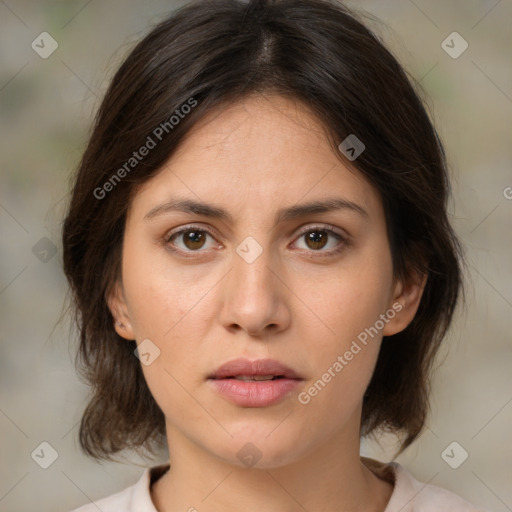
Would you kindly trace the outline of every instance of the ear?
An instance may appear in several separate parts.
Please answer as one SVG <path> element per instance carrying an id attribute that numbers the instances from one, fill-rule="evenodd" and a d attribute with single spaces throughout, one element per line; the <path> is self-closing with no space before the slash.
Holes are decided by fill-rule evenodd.
<path id="1" fill-rule="evenodd" d="M 384 336 L 390 336 L 404 330 L 412 321 L 416 313 L 420 303 L 427 280 L 428 274 L 413 270 L 410 276 L 403 280 L 398 279 L 395 283 L 392 298 L 389 304 L 390 310 L 394 310 L 396 313 L 385 326 L 382 332 Z"/>
<path id="2" fill-rule="evenodd" d="M 106 298 L 107 304 L 114 319 L 114 328 L 118 335 L 128 340 L 134 340 L 135 338 L 134 333 L 127 306 L 126 300 L 122 283 L 116 281 Z"/>

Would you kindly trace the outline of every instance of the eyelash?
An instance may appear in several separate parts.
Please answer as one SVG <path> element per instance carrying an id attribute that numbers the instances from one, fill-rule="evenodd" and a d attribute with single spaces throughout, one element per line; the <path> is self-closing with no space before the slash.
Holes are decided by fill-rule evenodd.
<path id="1" fill-rule="evenodd" d="M 335 249 L 327 251 L 317 250 L 319 251 L 309 250 L 308 252 L 318 253 L 318 257 L 328 257 L 336 255 L 350 245 L 349 240 L 338 232 L 332 227 L 328 225 L 319 225 L 310 226 L 300 231 L 296 238 L 297 239 L 312 231 L 320 231 L 325 232 L 337 238 L 340 243 L 338 247 Z M 173 252 L 179 253 L 185 257 L 192 258 L 198 257 L 191 254 L 205 252 L 205 250 L 189 251 L 191 250 L 186 251 L 173 247 L 170 243 L 173 239 L 184 233 L 194 231 L 207 234 L 213 238 L 215 237 L 208 229 L 195 225 L 189 225 L 185 227 L 167 234 L 163 238 L 164 244 Z"/>

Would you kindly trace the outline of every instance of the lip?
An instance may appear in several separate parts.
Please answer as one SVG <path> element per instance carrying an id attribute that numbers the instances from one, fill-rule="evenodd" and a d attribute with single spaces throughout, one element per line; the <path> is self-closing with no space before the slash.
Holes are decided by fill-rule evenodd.
<path id="1" fill-rule="evenodd" d="M 252 360 L 240 358 L 228 362 L 222 365 L 212 374 L 207 378 L 210 385 L 221 395 L 229 401 L 241 407 L 265 407 L 279 402 L 291 394 L 303 379 L 291 368 L 276 360 L 268 359 Z M 234 379 L 239 376 L 264 376 L 266 375 L 280 376 L 276 380 L 256 381 L 245 381 Z"/>

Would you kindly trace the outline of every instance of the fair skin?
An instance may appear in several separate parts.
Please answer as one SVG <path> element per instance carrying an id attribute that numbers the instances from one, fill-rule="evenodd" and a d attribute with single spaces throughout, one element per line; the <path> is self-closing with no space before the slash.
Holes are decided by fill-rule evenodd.
<path id="1" fill-rule="evenodd" d="M 381 200 L 372 185 L 333 153 L 316 119 L 299 103 L 277 96 L 252 96 L 201 119 L 158 175 L 142 185 L 131 203 L 126 222 L 122 261 L 122 278 L 108 299 L 119 336 L 139 342 L 149 338 L 161 353 L 151 364 L 142 366 L 148 386 L 164 414 L 172 467 L 152 488 L 152 501 L 160 512 L 196 510 L 214 512 L 241 510 L 248 512 L 348 511 L 383 512 L 392 493 L 392 485 L 378 478 L 361 463 L 359 434 L 362 400 L 376 362 L 382 337 L 402 331 L 414 318 L 426 281 L 395 281 Z M 241 357 L 252 359 L 271 358 L 283 362 L 304 377 L 297 389 L 278 403 L 265 407 L 239 407 L 218 394 L 206 378 L 224 362 Z M 298 393 L 308 390 L 366 328 L 375 325 L 380 316 L 399 302 L 401 309 L 327 385 L 305 405 L 298 400 Z M 150 210 L 177 197 L 214 205 L 232 215 L 230 220 L 177 211 L 163 211 L 144 220 Z M 363 209 L 343 208 L 274 222 L 277 210 L 329 198 L 341 198 Z M 263 252 L 249 264 L 235 250 L 249 235 L 257 241 Z M 247 442 L 256 446 L 262 456 L 254 467 L 246 467 L 236 455 Z M 166 242 L 172 233 L 191 224 L 198 230 L 209 230 L 199 242 L 180 234 Z M 308 229 L 324 237 L 316 245 L 301 231 Z M 346 244 L 322 229 L 328 226 L 348 240 Z"/>

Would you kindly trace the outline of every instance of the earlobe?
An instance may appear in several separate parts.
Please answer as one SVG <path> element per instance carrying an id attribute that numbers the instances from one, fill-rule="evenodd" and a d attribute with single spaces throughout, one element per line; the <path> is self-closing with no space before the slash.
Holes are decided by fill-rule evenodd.
<path id="1" fill-rule="evenodd" d="M 425 273 L 421 273 L 416 271 L 404 281 L 400 280 L 396 282 L 392 299 L 389 307 L 393 309 L 396 313 L 383 329 L 383 336 L 390 336 L 404 330 L 412 321 L 419 307 L 424 290 L 429 276 Z"/>
<path id="2" fill-rule="evenodd" d="M 135 338 L 130 318 L 122 285 L 117 280 L 107 296 L 107 304 L 114 319 L 114 328 L 118 335 L 128 340 L 134 340 Z"/>

